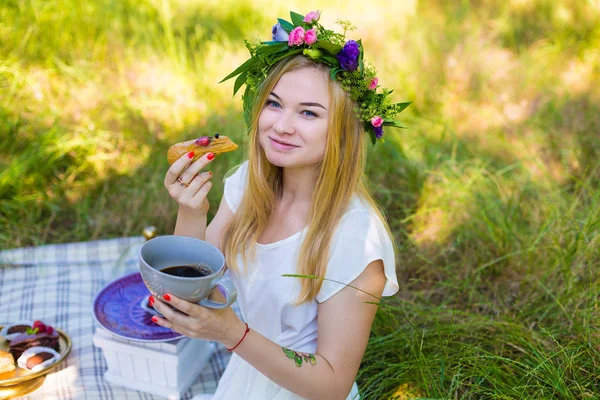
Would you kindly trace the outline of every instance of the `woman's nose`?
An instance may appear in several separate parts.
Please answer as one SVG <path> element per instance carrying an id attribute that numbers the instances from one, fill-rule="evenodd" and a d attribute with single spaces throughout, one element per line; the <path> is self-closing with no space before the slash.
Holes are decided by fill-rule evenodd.
<path id="1" fill-rule="evenodd" d="M 295 128 L 293 122 L 293 117 L 290 113 L 286 112 L 282 112 L 277 119 L 273 125 L 274 130 L 279 134 L 291 134 L 295 133 Z"/>

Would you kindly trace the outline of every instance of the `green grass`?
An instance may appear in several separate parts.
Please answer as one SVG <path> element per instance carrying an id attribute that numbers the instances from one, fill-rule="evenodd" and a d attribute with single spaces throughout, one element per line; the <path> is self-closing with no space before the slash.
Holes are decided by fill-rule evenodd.
<path id="1" fill-rule="evenodd" d="M 303 13 L 319 7 L 328 26 L 338 18 L 353 20 L 384 86 L 395 88 L 395 101 L 414 101 L 401 116 L 410 129 L 386 133 L 386 142 L 372 149 L 368 173 L 376 198 L 385 208 L 399 247 L 398 276 L 402 290 L 379 311 L 358 380 L 364 399 L 600 399 L 599 275 L 600 243 L 600 6 L 598 1 L 543 0 L 422 2 L 383 0 L 371 5 L 357 0 L 275 4 L 265 0 L 243 1 L 103 0 L 98 2 L 9 0 L 0 3 L 0 249 L 43 244 L 137 235 L 149 224 L 168 234 L 174 227 L 176 208 L 163 187 L 167 146 L 177 141 L 215 132 L 233 136 L 243 149 L 214 162 L 215 186 L 210 195 L 213 212 L 221 194 L 223 175 L 244 157 L 245 137 L 239 96 L 231 97 L 233 83 L 216 84 L 246 58 L 242 38 L 268 38 L 272 21 L 286 13 L 286 6 Z"/>

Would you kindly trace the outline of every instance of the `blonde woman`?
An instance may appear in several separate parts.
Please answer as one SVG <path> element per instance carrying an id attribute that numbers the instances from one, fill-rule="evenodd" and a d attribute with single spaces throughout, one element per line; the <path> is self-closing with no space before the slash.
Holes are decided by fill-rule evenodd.
<path id="1" fill-rule="evenodd" d="M 355 381 L 377 309 L 373 297 L 390 296 L 398 290 L 393 243 L 385 221 L 368 191 L 364 173 L 369 129 L 376 138 L 382 136 L 380 126 L 402 107 L 355 96 L 332 72 L 332 65 L 296 50 L 337 51 L 339 65 L 349 64 L 341 50 L 323 43 L 337 43 L 322 32 L 321 47 L 316 47 L 309 31 L 324 32 L 313 12 L 299 21 L 298 14 L 293 13 L 286 39 L 257 46 L 280 46 L 279 59 L 273 58 L 267 69 L 246 71 L 247 89 L 244 97 L 250 130 L 248 159 L 225 182 L 224 194 L 214 219 L 206 227 L 211 174 L 205 171 L 215 156 L 209 154 L 192 163 L 186 155 L 175 162 L 167 172 L 165 184 L 170 194 L 180 205 L 175 234 L 196 237 L 208 241 L 221 249 L 227 260 L 229 277 L 237 288 L 242 320 L 229 308 L 216 310 L 189 303 L 168 294 L 153 305 L 165 318 L 156 317 L 154 322 L 188 336 L 220 342 L 234 353 L 211 399 L 342 399 L 359 397 Z M 358 67 L 337 72 L 348 78 L 352 72 L 362 73 L 366 90 L 373 85 L 373 70 L 358 71 Z M 365 115 L 357 112 L 369 107 L 383 115 Z M 264 73 L 262 79 L 249 79 L 250 73 Z M 274 40 L 280 33 L 281 21 L 273 29 Z M 302 43 L 293 31 L 303 28 Z M 314 278 L 284 276 L 290 274 L 310 275 Z M 180 310 L 185 314 L 173 312 L 165 303 Z"/>

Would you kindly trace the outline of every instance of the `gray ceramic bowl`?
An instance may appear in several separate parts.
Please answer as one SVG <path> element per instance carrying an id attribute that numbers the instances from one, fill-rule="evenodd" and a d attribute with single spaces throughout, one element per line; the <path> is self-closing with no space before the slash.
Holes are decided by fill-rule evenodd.
<path id="1" fill-rule="evenodd" d="M 199 239 L 183 236 L 167 235 L 153 238 L 142 245 L 139 252 L 139 265 L 142 278 L 145 284 L 153 296 L 160 298 L 166 293 L 172 294 L 182 299 L 211 308 L 222 308 L 230 306 L 236 299 L 237 293 L 236 289 L 232 282 L 222 277 L 224 272 L 225 262 L 224 256 L 218 248 L 207 242 Z M 210 275 L 195 277 L 185 277 L 170 275 L 161 271 L 168 266 L 203 264 L 211 269 Z M 215 288 L 219 288 L 226 298 L 226 302 L 220 303 L 206 299 Z"/>

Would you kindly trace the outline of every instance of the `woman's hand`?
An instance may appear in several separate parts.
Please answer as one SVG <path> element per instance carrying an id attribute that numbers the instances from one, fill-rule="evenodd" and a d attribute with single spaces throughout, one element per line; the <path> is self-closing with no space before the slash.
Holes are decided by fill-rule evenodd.
<path id="1" fill-rule="evenodd" d="M 160 312 L 163 316 L 163 318 L 156 316 L 151 319 L 159 325 L 169 328 L 188 337 L 220 342 L 229 348 L 235 346 L 245 333 L 246 327 L 245 325 L 234 312 L 230 306 L 222 309 L 211 309 L 180 299 L 173 295 L 166 294 L 160 302 L 152 296 L 150 302 L 154 309 Z M 169 305 L 177 309 L 173 310 Z"/>
<path id="2" fill-rule="evenodd" d="M 210 179 L 212 176 L 212 172 L 204 172 L 200 173 L 215 157 L 213 153 L 209 153 L 192 163 L 194 153 L 190 152 L 182 157 L 171 165 L 165 177 L 164 184 L 172 198 L 176 200 L 180 207 L 180 214 L 192 217 L 195 216 L 204 216 L 208 213 L 209 206 L 207 195 L 212 186 Z"/>

